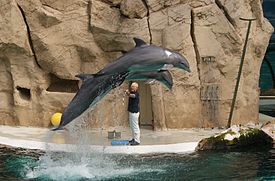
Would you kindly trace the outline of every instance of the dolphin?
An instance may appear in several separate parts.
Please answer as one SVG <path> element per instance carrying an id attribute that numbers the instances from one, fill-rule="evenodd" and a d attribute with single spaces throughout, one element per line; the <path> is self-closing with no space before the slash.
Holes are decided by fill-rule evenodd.
<path id="1" fill-rule="evenodd" d="M 130 73 L 126 75 L 125 80 L 130 81 L 148 81 L 148 82 L 156 80 L 160 82 L 166 86 L 167 88 L 171 90 L 173 85 L 173 81 L 171 73 L 167 70 L 161 70 L 157 71 L 150 71 L 140 72 Z M 74 76 L 76 77 L 83 81 L 87 80 L 89 78 L 93 77 L 93 74 L 84 73 Z M 120 84 L 119 82 L 118 84 Z"/>
<path id="2" fill-rule="evenodd" d="M 100 100 L 108 93 L 113 89 L 119 86 L 123 83 L 125 79 L 128 80 L 139 80 L 156 79 L 162 83 L 170 89 L 172 88 L 173 82 L 172 77 L 169 71 L 165 70 L 159 70 L 161 71 L 141 72 L 134 73 L 128 74 L 130 73 L 124 73 L 112 75 L 107 75 L 96 77 L 93 76 L 93 74 L 80 74 L 75 76 L 80 78 L 83 82 L 81 87 L 67 107 L 65 109 L 61 117 L 61 120 L 59 126 L 52 130 L 59 130 L 79 116 L 83 113 L 89 108 L 93 106 Z"/>
<path id="3" fill-rule="evenodd" d="M 135 72 L 154 71 L 164 69 L 166 69 L 170 67 L 174 67 L 185 70 L 190 72 L 189 64 L 187 60 L 180 54 L 174 51 L 156 46 L 147 44 L 142 40 L 137 38 L 133 38 L 136 44 L 135 48 L 132 49 L 111 63 L 107 65 L 93 76 L 98 76 L 110 74 L 115 74 L 125 72 Z"/>
<path id="4" fill-rule="evenodd" d="M 63 128 L 66 125 L 82 114 L 84 112 L 90 107 L 91 107 L 97 102 L 104 96 L 103 94 L 110 91 L 111 89 L 124 81 L 125 77 L 122 77 L 120 81 L 119 78 L 114 75 L 108 75 L 97 77 L 96 78 L 92 76 L 90 77 L 87 75 L 79 75 L 76 77 L 80 77 L 83 81 L 83 82 L 79 90 L 73 98 L 62 114 L 60 123 L 58 127 L 53 130 L 58 130 Z"/>
<path id="5" fill-rule="evenodd" d="M 173 81 L 171 73 L 167 70 L 161 70 L 157 71 L 151 71 L 141 72 L 131 73 L 126 76 L 125 80 L 132 81 L 139 81 L 152 80 L 156 80 L 160 82 L 166 86 L 167 88 L 171 90 L 173 85 Z"/>

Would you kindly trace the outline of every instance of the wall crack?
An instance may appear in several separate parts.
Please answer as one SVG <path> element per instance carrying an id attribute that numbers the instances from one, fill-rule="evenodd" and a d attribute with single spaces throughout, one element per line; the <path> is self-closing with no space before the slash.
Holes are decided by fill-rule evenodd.
<path id="1" fill-rule="evenodd" d="M 232 26 L 233 27 L 235 28 L 236 26 L 236 24 L 234 20 L 229 14 L 227 10 L 222 4 L 219 0 L 215 0 L 216 5 L 220 8 L 223 13 L 228 21 Z"/>
<path id="2" fill-rule="evenodd" d="M 150 44 L 152 44 L 152 34 L 150 26 L 150 14 L 149 7 L 147 3 L 147 0 L 142 0 L 142 1 L 144 4 L 147 10 L 147 20 L 148 28 L 150 39 Z"/>
<path id="3" fill-rule="evenodd" d="M 201 85 L 200 70 L 200 66 L 199 68 L 200 60 L 200 55 L 199 53 L 197 44 L 195 34 L 195 27 L 194 22 L 195 24 L 194 19 L 194 13 L 192 9 L 191 12 L 191 24 L 190 33 L 193 44 L 194 49 L 195 53 L 195 55 L 197 63 L 197 67 L 198 77 Z"/>
<path id="4" fill-rule="evenodd" d="M 88 32 L 91 32 L 92 34 L 92 25 L 91 20 L 92 16 L 91 12 L 92 14 L 91 10 L 92 6 L 92 0 L 89 0 L 87 5 L 87 9 L 88 23 Z"/>
<path id="5" fill-rule="evenodd" d="M 37 56 L 35 52 L 32 40 L 31 35 L 30 29 L 28 24 L 27 21 L 25 14 L 22 8 L 18 3 L 17 6 L 22 16 L 27 29 L 28 41 L 32 52 L 36 63 L 39 68 L 42 69 L 38 62 Z"/>

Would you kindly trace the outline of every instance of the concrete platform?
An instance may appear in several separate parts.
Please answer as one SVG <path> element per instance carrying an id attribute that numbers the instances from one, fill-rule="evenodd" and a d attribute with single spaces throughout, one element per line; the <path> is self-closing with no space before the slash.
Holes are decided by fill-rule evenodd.
<path id="1" fill-rule="evenodd" d="M 68 131 L 64 130 L 55 132 L 45 128 L 21 127 L 0 126 L 0 145 L 2 145 L 26 149 L 31 149 L 68 152 L 77 152 L 81 149 L 88 150 L 92 152 L 127 154 L 138 154 L 161 153 L 185 153 L 194 151 L 199 141 L 204 138 L 211 136 L 222 131 L 221 129 L 189 129 L 181 130 L 159 131 L 154 131 L 146 129 L 141 129 L 141 145 L 137 146 L 111 146 L 110 141 L 107 137 L 108 130 L 89 130 L 81 129 L 81 131 Z M 120 130 L 122 134 L 121 139 L 129 139 L 131 138 L 129 130 Z"/>
<path id="2" fill-rule="evenodd" d="M 264 125 L 265 124 L 269 122 L 273 124 L 275 124 L 275 118 L 267 115 L 263 114 L 260 113 L 259 116 L 259 123 Z"/>

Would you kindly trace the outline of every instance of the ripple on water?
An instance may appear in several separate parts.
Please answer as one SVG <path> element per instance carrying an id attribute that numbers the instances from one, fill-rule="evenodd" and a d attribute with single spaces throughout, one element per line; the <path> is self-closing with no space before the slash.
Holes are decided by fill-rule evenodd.
<path id="1" fill-rule="evenodd" d="M 274 150 L 246 151 L 222 152 L 211 152 L 195 153 L 183 155 L 175 154 L 143 155 L 120 155 L 90 154 L 54 153 L 47 153 L 38 155 L 21 152 L 18 154 L 7 149 L 1 151 L 0 158 L 0 180 L 20 180 L 24 179 L 35 180 L 122 180 L 275 180 L 275 157 Z"/>

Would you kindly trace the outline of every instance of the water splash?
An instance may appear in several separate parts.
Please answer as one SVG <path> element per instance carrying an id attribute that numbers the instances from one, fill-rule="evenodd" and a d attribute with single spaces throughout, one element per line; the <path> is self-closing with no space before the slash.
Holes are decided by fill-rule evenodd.
<path id="1" fill-rule="evenodd" d="M 125 166 L 121 165 L 121 162 L 104 153 L 104 146 L 101 152 L 91 153 L 90 148 L 91 141 L 93 138 L 91 133 L 90 135 L 89 124 L 89 119 L 86 111 L 84 114 L 66 126 L 67 131 L 63 131 L 60 133 L 50 131 L 45 137 L 44 141 L 46 144 L 46 153 L 36 161 L 36 166 L 29 169 L 26 175 L 27 179 L 66 180 L 99 179 L 113 178 L 136 173 L 137 169 L 132 167 L 129 165 Z M 70 153 L 57 153 L 51 151 L 48 143 L 52 142 L 54 139 L 55 143 L 58 136 L 58 143 L 62 144 L 67 143 L 76 145 L 76 147 L 70 147 Z M 115 101 L 112 104 L 112 110 L 114 125 L 118 125 L 116 106 Z M 123 97 L 122 103 L 124 106 L 124 97 L 117 87 L 114 91 L 114 100 Z M 102 123 L 103 117 L 101 110 L 98 114 Z M 103 140 L 102 141 L 102 145 L 104 145 Z M 101 135 L 103 134 L 101 130 Z"/>
<path id="2" fill-rule="evenodd" d="M 77 121 L 68 127 L 69 131 L 65 131 L 66 135 L 65 137 L 78 146 L 69 149 L 75 149 L 69 153 L 53 152 L 49 150 L 49 146 L 47 146 L 53 136 L 57 134 L 57 132 L 49 132 L 45 138 L 46 142 L 46 147 L 47 149 L 45 154 L 39 157 L 38 161 L 36 161 L 35 167 L 29 169 L 26 175 L 27 179 L 64 180 L 75 180 L 90 179 L 111 178 L 132 173 L 134 169 L 130 167 L 121 167 L 117 161 L 113 159 L 109 156 L 105 154 L 103 149 L 101 152 L 91 153 L 89 144 L 92 138 L 90 132 L 86 129 L 82 127 L 74 125 L 80 123 Z M 65 140 L 66 143 L 69 140 Z"/>
<path id="3" fill-rule="evenodd" d="M 61 180 L 118 180 L 116 181 L 125 180 L 218 180 L 246 180 L 274 180 L 274 168 L 275 164 L 274 159 L 274 150 L 263 150 L 259 148 L 253 148 L 257 150 L 246 151 L 224 152 L 209 152 L 186 154 L 177 154 L 131 155 L 105 155 L 102 157 L 92 153 L 87 157 L 80 157 L 80 160 L 75 160 L 74 154 L 64 153 L 52 153 L 52 157 L 42 156 L 38 158 L 34 156 L 27 156 L 22 153 L 15 153 L 15 151 L 9 151 L 6 147 L 0 155 L 0 180 Z M 4 157 L 2 153 L 8 153 Z"/>
<path id="4" fill-rule="evenodd" d="M 101 177 L 108 174 L 117 173 L 115 169 L 116 163 L 106 159 L 103 151 L 103 149 L 101 153 L 95 153 L 91 154 L 89 149 L 92 136 L 87 129 L 87 116 L 85 115 L 80 117 L 76 120 L 66 127 L 68 131 L 55 132 L 51 131 L 46 135 L 44 139 L 46 146 L 46 153 L 42 156 L 40 156 L 37 162 L 37 166 L 29 170 L 29 171 L 25 176 L 30 179 L 36 178 L 40 179 L 63 180 L 79 180 L 85 178 L 89 179 L 97 177 Z M 52 152 L 49 148 L 49 143 L 55 138 L 53 137 L 59 134 L 64 137 L 63 143 L 68 143 L 77 145 L 74 147 L 70 147 L 70 153 L 60 153 Z M 124 172 L 128 173 L 128 169 Z"/>
<path id="5" fill-rule="evenodd" d="M 116 161 L 112 160 L 105 156 L 91 155 L 88 157 L 80 157 L 80 160 L 76 159 L 75 155 L 67 154 L 63 154 L 61 155 L 56 155 L 54 157 L 47 155 L 40 157 L 38 162 L 38 166 L 31 170 L 27 173 L 26 177 L 30 179 L 39 178 L 46 178 L 54 180 L 71 180 L 90 179 L 113 178 L 119 176 L 131 174 L 134 170 L 132 167 L 122 168 L 117 165 Z"/>

